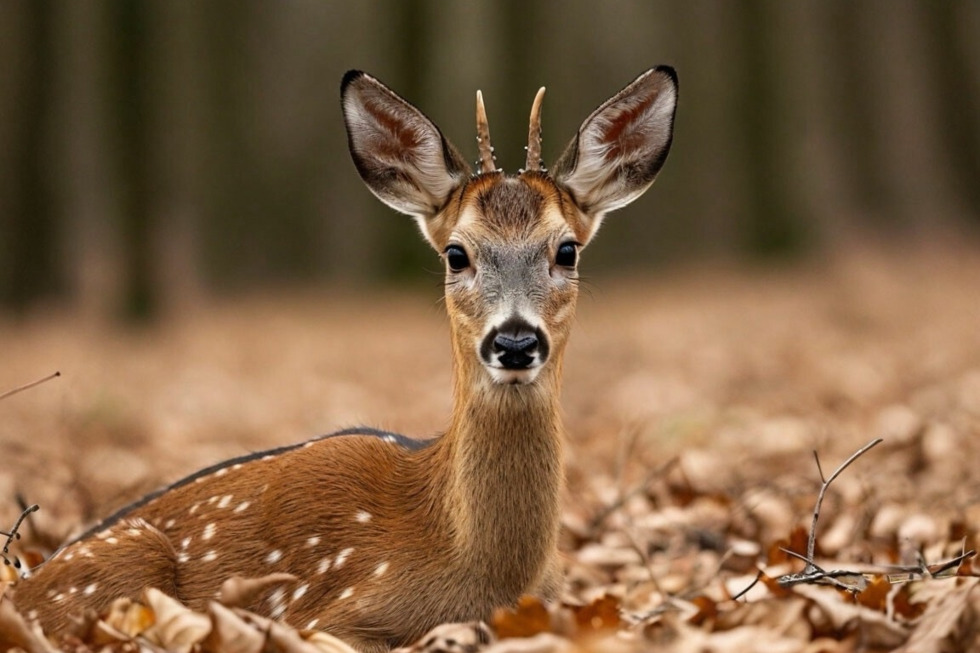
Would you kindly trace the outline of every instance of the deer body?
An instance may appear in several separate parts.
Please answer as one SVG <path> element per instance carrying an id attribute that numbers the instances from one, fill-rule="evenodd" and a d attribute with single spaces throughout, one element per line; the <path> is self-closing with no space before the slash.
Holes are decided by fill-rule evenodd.
<path id="1" fill-rule="evenodd" d="M 131 505 L 63 548 L 15 587 L 14 603 L 51 633 L 67 627 L 70 615 L 86 608 L 103 609 L 118 596 L 136 597 L 151 585 L 200 610 L 214 597 L 222 582 L 232 575 L 257 577 L 282 571 L 296 578 L 260 595 L 248 608 L 303 628 L 322 628 L 369 651 L 410 642 L 442 622 L 487 618 L 495 607 L 512 604 L 525 592 L 553 597 L 562 582 L 556 548 L 563 472 L 559 397 L 562 359 L 577 295 L 577 253 L 592 237 L 605 213 L 635 199 L 651 184 L 669 149 L 676 94 L 674 71 L 662 67 L 647 72 L 591 114 L 549 175 L 539 165 L 540 92 L 532 112 L 527 171 L 512 177 L 494 169 L 482 97 L 477 95 L 481 166 L 476 176 L 428 118 L 373 78 L 353 71 L 343 78 L 342 101 L 353 160 L 366 185 L 384 202 L 416 218 L 426 238 L 446 260 L 446 299 L 454 356 L 454 411 L 446 434 L 426 443 L 367 429 L 356 429 L 218 464 Z"/>

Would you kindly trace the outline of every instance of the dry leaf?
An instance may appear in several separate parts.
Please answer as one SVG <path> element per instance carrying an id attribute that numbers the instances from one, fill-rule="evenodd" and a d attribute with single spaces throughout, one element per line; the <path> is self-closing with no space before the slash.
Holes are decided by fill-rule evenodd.
<path id="1" fill-rule="evenodd" d="M 444 624 L 434 628 L 413 645 L 397 649 L 391 653 L 474 653 L 495 640 L 488 626 L 481 622 L 458 623 Z"/>
<path id="2" fill-rule="evenodd" d="M 970 596 L 978 587 L 978 579 L 971 578 L 959 581 L 959 586 L 930 604 L 903 647 L 896 649 L 895 653 L 946 653 L 957 649 L 956 644 L 962 641 L 967 634 L 966 629 L 972 629 L 972 625 L 978 615 L 969 620 L 962 620 L 963 616 L 970 604 Z"/>
<path id="3" fill-rule="evenodd" d="M 497 608 L 491 622 L 499 638 L 518 637 L 529 637 L 551 630 L 551 618 L 545 606 L 537 598 L 530 596 L 522 596 L 518 602 L 517 608 Z"/>
<path id="4" fill-rule="evenodd" d="M 114 601 L 111 605 L 108 612 L 101 623 L 109 628 L 101 628 L 103 634 L 113 639 L 130 639 L 142 633 L 154 624 L 155 618 L 153 611 L 146 606 L 126 598 L 122 598 Z"/>
<path id="5" fill-rule="evenodd" d="M 908 635 L 908 629 L 880 612 L 846 601 L 841 593 L 831 588 L 808 585 L 799 585 L 794 588 L 794 592 L 808 599 L 820 609 L 819 613 L 809 612 L 811 620 L 818 631 L 830 630 L 847 632 L 860 628 L 861 637 L 866 646 L 883 648 L 889 650 L 904 643 Z M 820 621 L 819 616 L 824 617 L 824 622 Z"/>
<path id="6" fill-rule="evenodd" d="M 268 590 L 278 585 L 295 582 L 298 580 L 294 575 L 286 573 L 275 573 L 255 578 L 246 578 L 239 576 L 233 576 L 224 581 L 218 593 L 218 601 L 227 607 L 234 608 L 246 608 L 257 600 Z"/>
<path id="7" fill-rule="evenodd" d="M 697 608 L 697 612 L 687 620 L 693 625 L 701 625 L 707 622 L 712 621 L 718 616 L 718 610 L 716 602 L 705 596 L 701 595 L 693 598 L 689 601 Z"/>
<path id="8" fill-rule="evenodd" d="M 267 633 L 269 642 L 277 647 L 283 653 L 320 653 L 320 649 L 312 643 L 307 641 L 294 629 L 284 624 L 271 620 L 268 624 L 268 629 Z M 346 645 L 340 643 L 347 648 L 342 649 L 343 653 L 357 653 L 354 649 Z"/>
<path id="9" fill-rule="evenodd" d="M 568 640 L 551 633 L 543 632 L 531 637 L 503 639 L 484 649 L 482 653 L 576 653 L 582 650 Z"/>
<path id="10" fill-rule="evenodd" d="M 148 588 L 144 593 L 144 600 L 152 607 L 157 622 L 142 634 L 150 642 L 161 646 L 169 650 L 188 651 L 195 645 L 203 641 L 211 631 L 211 621 L 208 616 L 193 611 L 155 588 Z"/>
<path id="11" fill-rule="evenodd" d="M 339 638 L 322 631 L 317 631 L 304 635 L 305 641 L 321 653 L 359 653 L 357 650 Z"/>
<path id="12" fill-rule="evenodd" d="M 37 627 L 28 624 L 21 614 L 16 610 L 10 597 L 9 587 L 4 584 L 0 584 L 0 649 L 5 651 L 11 648 L 19 648 L 30 653 L 52 653 L 56 650 L 51 646 Z"/>
<path id="13" fill-rule="evenodd" d="M 211 618 L 211 631 L 201 643 L 203 650 L 224 653 L 259 653 L 263 649 L 265 642 L 265 634 L 244 621 L 232 611 L 216 601 L 212 601 L 209 605 L 208 611 Z"/>
<path id="14" fill-rule="evenodd" d="M 586 605 L 572 608 L 576 626 L 579 631 L 599 631 L 617 628 L 621 625 L 620 604 L 618 598 L 605 594 Z"/>

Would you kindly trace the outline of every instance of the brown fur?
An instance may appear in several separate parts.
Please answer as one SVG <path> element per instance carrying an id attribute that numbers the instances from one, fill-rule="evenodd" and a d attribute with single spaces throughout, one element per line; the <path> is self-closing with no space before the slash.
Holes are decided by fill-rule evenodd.
<path id="1" fill-rule="evenodd" d="M 135 505 L 101 530 L 65 547 L 16 587 L 15 603 L 50 633 L 66 629 L 71 615 L 85 609 L 103 610 L 118 596 L 137 598 L 146 587 L 156 587 L 197 609 L 204 609 L 226 577 L 290 573 L 296 582 L 264 593 L 249 608 L 304 628 L 322 628 L 370 651 L 409 643 L 440 622 L 486 619 L 495 607 L 512 604 L 525 592 L 553 596 L 562 582 L 557 550 L 563 466 L 559 396 L 563 356 L 577 296 L 577 272 L 554 261 L 561 244 L 586 245 L 602 214 L 585 212 L 560 181 L 536 170 L 513 178 L 496 172 L 470 177 L 459 173 L 464 163 L 427 118 L 371 77 L 353 72 L 345 78 L 343 92 L 352 154 L 365 182 L 382 200 L 417 217 L 427 239 L 441 253 L 449 244 L 467 251 L 470 263 L 464 271 L 447 270 L 446 295 L 454 357 L 454 408 L 449 430 L 431 446 L 413 451 L 368 434 L 331 437 L 255 459 L 228 462 Z M 507 368 L 506 382 L 493 375 L 479 348 L 489 332 L 517 314 L 548 340 L 535 370 Z M 617 97 L 649 93 L 651 70 Z M 664 149 L 643 144 L 663 161 Z M 575 163 L 565 163 L 570 179 L 574 182 Z"/>

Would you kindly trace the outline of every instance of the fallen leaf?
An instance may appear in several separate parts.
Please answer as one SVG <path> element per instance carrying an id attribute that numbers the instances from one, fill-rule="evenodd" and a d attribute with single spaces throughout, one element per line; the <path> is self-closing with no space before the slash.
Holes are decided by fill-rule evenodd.
<path id="1" fill-rule="evenodd" d="M 193 611 L 171 597 L 154 588 L 148 588 L 144 593 L 144 601 L 152 608 L 156 622 L 143 633 L 143 637 L 148 641 L 173 651 L 187 651 L 204 640 L 212 630 L 211 619 L 207 616 Z"/>
<path id="2" fill-rule="evenodd" d="M 599 631 L 618 628 L 622 623 L 620 615 L 620 603 L 618 599 L 608 594 L 604 595 L 583 606 L 572 608 L 576 625 L 579 631 Z"/>
<path id="3" fill-rule="evenodd" d="M 211 631 L 201 643 L 203 650 L 218 653 L 258 653 L 263 650 L 266 638 L 264 634 L 243 620 L 228 608 L 216 601 L 212 601 L 209 605 L 208 610 L 211 620 Z"/>
<path id="4" fill-rule="evenodd" d="M 519 599 L 518 604 L 515 608 L 497 608 L 491 622 L 499 638 L 520 637 L 528 637 L 549 631 L 551 627 L 551 618 L 546 608 L 539 599 L 531 596 L 524 596 Z"/>
<path id="5" fill-rule="evenodd" d="M 281 584 L 292 583 L 298 580 L 296 576 L 286 573 L 275 573 L 255 578 L 247 578 L 239 576 L 232 576 L 223 582 L 218 593 L 218 601 L 227 607 L 246 608 L 262 596 L 266 591 Z"/>
<path id="6" fill-rule="evenodd" d="M 978 579 L 969 578 L 958 581 L 960 585 L 929 605 L 903 646 L 895 650 L 895 653 L 944 653 L 953 650 L 949 645 L 961 642 L 966 635 L 966 629 L 972 629 L 977 615 L 967 621 L 962 618 L 970 605 L 970 596 L 978 587 Z"/>
<path id="7" fill-rule="evenodd" d="M 482 622 L 465 622 L 445 624 L 435 627 L 411 646 L 397 649 L 391 653 L 474 653 L 495 640 L 492 631 Z"/>
<path id="8" fill-rule="evenodd" d="M 0 650 L 18 648 L 31 653 L 53 653 L 57 650 L 50 645 L 36 626 L 29 625 L 24 618 L 15 608 L 9 594 L 9 587 L 5 584 L 0 584 Z"/>

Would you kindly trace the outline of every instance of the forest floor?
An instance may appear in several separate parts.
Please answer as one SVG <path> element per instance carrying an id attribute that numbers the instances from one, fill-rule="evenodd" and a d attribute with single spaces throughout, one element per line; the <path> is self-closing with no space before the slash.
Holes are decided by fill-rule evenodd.
<path id="1" fill-rule="evenodd" d="M 527 599 L 517 610 L 497 613 L 488 629 L 450 626 L 415 649 L 473 650 L 492 638 L 494 650 L 723 651 L 727 652 L 980 651 L 980 563 L 956 557 L 980 545 L 980 251 L 950 247 L 913 251 L 855 250 L 801 266 L 747 270 L 717 266 L 667 270 L 654 277 L 586 281 L 565 366 L 564 407 L 568 476 L 561 543 L 567 575 L 562 601 L 549 607 Z M 221 459 L 362 423 L 420 436 L 435 434 L 447 423 L 451 380 L 447 322 L 435 287 L 430 293 L 320 291 L 267 293 L 189 311 L 161 325 L 135 330 L 111 329 L 50 310 L 19 321 L 0 320 L 0 392 L 57 370 L 61 378 L 0 401 L 0 531 L 10 526 L 20 513 L 15 497 L 39 504 L 17 552 L 49 552 L 62 538 L 145 492 Z M 821 476 L 812 452 L 817 451 L 824 475 L 878 436 L 884 440 L 852 463 L 827 489 L 817 528 L 816 565 L 849 573 L 783 587 L 778 577 L 803 571 L 806 563 L 781 551 L 780 546 L 804 555 Z M 133 642 L 188 651 L 145 626 L 163 610 L 154 603 L 143 626 L 107 613 L 112 628 L 92 629 L 63 647 L 133 649 Z M 255 650 L 337 650 L 338 644 L 303 633 L 293 639 L 281 634 Z M 0 609 L 0 645 L 16 631 L 16 618 Z M 48 646 L 21 633 L 23 648 Z M 198 648 L 223 648 L 200 634 Z M 254 650 L 228 643 L 226 650 Z"/>

